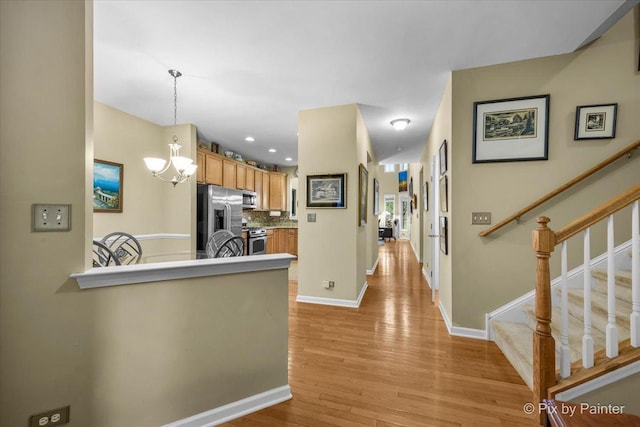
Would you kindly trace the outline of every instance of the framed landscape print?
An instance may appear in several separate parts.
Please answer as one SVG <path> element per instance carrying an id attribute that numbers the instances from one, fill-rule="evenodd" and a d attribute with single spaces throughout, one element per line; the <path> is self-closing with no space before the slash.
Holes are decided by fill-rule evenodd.
<path id="1" fill-rule="evenodd" d="M 101 160 L 94 159 L 93 196 L 93 212 L 122 213 L 123 205 L 123 164 Z"/>
<path id="2" fill-rule="evenodd" d="M 439 149 L 440 174 L 440 175 L 444 175 L 447 171 L 447 167 L 448 163 L 447 158 L 447 142 L 448 141 L 444 140 Z"/>
<path id="3" fill-rule="evenodd" d="M 374 189 L 373 200 L 373 214 L 375 215 L 379 215 L 380 213 L 379 198 L 380 186 L 379 182 L 375 177 L 373 180 Z"/>
<path id="4" fill-rule="evenodd" d="M 443 254 L 448 254 L 448 221 L 446 216 L 440 216 L 439 218 L 440 222 L 439 227 L 440 249 Z"/>
<path id="5" fill-rule="evenodd" d="M 443 176 L 440 179 L 439 186 L 440 212 L 448 212 L 448 196 L 447 192 L 448 188 L 448 181 L 447 176 Z"/>
<path id="6" fill-rule="evenodd" d="M 347 173 L 340 174 L 314 175 L 307 175 L 307 201 L 306 206 L 312 208 L 346 208 L 346 185 Z"/>
<path id="7" fill-rule="evenodd" d="M 617 109 L 617 103 L 613 104 L 580 106 L 576 107 L 575 129 L 574 140 L 591 139 L 606 139 L 615 137 Z"/>
<path id="8" fill-rule="evenodd" d="M 478 102 L 474 102 L 473 139 L 472 163 L 480 163 L 520 161 L 548 160 L 548 124 L 550 95 L 526 97 Z"/>
<path id="9" fill-rule="evenodd" d="M 365 226 L 367 223 L 367 210 L 368 188 L 368 172 L 364 165 L 360 163 L 359 168 L 359 199 L 358 222 L 358 226 Z"/>

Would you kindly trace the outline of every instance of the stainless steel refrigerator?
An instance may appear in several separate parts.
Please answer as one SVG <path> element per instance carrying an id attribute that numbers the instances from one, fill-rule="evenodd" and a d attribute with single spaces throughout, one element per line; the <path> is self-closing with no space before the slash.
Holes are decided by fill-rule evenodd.
<path id="1" fill-rule="evenodd" d="M 214 232 L 222 229 L 227 230 L 238 236 L 242 236 L 242 203 L 243 199 L 241 191 L 219 187 L 214 185 L 203 185 L 199 184 L 197 187 L 197 249 L 198 255 L 205 254 L 207 241 Z"/>

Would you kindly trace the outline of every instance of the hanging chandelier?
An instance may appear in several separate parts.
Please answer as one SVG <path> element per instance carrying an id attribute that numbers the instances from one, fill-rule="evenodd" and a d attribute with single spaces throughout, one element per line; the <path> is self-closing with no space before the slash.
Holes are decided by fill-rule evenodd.
<path id="1" fill-rule="evenodd" d="M 174 78 L 174 123 L 172 141 L 169 145 L 169 161 L 159 158 L 143 158 L 147 167 L 151 172 L 153 176 L 165 182 L 170 182 L 174 187 L 178 184 L 187 182 L 191 176 L 195 173 L 197 166 L 193 164 L 193 160 L 187 157 L 180 156 L 180 150 L 181 146 L 178 142 L 178 138 L 176 134 L 177 118 L 177 78 L 183 74 L 176 70 L 168 70 L 169 74 Z M 170 179 L 161 176 L 168 171 L 172 164 L 177 174 Z"/>

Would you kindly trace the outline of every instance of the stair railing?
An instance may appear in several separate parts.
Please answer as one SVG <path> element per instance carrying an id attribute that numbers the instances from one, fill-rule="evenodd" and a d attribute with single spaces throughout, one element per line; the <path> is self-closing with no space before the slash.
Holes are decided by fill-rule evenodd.
<path id="1" fill-rule="evenodd" d="M 525 214 L 536 208 L 544 203 L 597 172 L 619 159 L 625 156 L 631 156 L 632 152 L 640 147 L 640 140 L 632 144 L 586 171 L 559 187 L 545 195 L 506 218 L 491 227 L 484 230 L 479 233 L 480 237 L 485 237 L 493 233 L 513 221 L 518 221 Z"/>
<path id="2" fill-rule="evenodd" d="M 532 233 L 532 240 L 537 259 L 536 276 L 536 297 L 535 301 L 536 327 L 533 336 L 533 376 L 535 401 L 540 402 L 547 398 L 549 388 L 556 384 L 555 341 L 551 333 L 551 315 L 552 311 L 549 260 L 552 253 L 557 245 L 561 245 L 561 322 L 560 371 L 561 379 L 570 376 L 571 362 L 568 339 L 569 329 L 567 269 L 567 240 L 584 231 L 584 333 L 582 341 L 582 363 L 585 368 L 594 366 L 594 352 L 591 319 L 591 287 L 590 226 L 607 219 L 607 301 L 606 356 L 610 359 L 618 355 L 619 343 L 616 315 L 614 244 L 614 214 L 627 206 L 632 205 L 631 221 L 632 225 L 632 311 L 630 315 L 630 343 L 632 347 L 640 347 L 640 218 L 639 209 L 640 183 L 569 224 L 555 233 L 547 225 L 551 219 L 543 216 L 537 218 L 538 226 Z M 541 424 L 546 423 L 546 415 L 543 411 L 540 415 Z"/>

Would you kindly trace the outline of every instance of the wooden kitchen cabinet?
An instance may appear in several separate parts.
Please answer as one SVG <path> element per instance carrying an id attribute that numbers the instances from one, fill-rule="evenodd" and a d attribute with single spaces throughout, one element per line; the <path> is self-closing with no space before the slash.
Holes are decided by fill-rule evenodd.
<path id="1" fill-rule="evenodd" d="M 276 253 L 274 247 L 275 249 L 275 244 L 274 240 L 275 236 L 274 231 L 273 229 L 269 229 L 268 228 L 267 233 L 266 254 L 271 254 Z"/>
<path id="2" fill-rule="evenodd" d="M 235 188 L 242 190 L 246 188 L 246 173 L 247 167 L 245 166 L 240 164 L 236 164 L 236 186 Z"/>
<path id="3" fill-rule="evenodd" d="M 254 190 L 256 193 L 256 209 L 261 210 L 263 205 L 262 201 L 263 187 L 263 175 L 261 171 L 256 170 L 254 174 Z"/>
<path id="4" fill-rule="evenodd" d="M 288 253 L 289 250 L 288 245 L 288 229 L 274 229 L 275 242 L 274 240 L 276 253 Z"/>
<path id="5" fill-rule="evenodd" d="M 218 185 L 223 186 L 223 161 L 221 157 L 213 153 L 209 153 L 208 151 L 199 151 L 197 153 L 197 163 L 198 167 L 196 173 L 196 178 L 197 182 L 202 183 Z"/>
<path id="6" fill-rule="evenodd" d="M 236 162 L 224 159 L 222 163 L 223 163 L 223 172 L 222 187 L 234 189 L 236 188 Z"/>
<path id="7" fill-rule="evenodd" d="M 286 174 L 282 173 L 269 173 L 269 209 L 281 211 L 285 210 L 286 198 L 285 192 L 286 190 Z"/>
<path id="8" fill-rule="evenodd" d="M 246 170 L 246 176 L 245 189 L 251 191 L 256 191 L 255 188 L 255 169 L 251 168 L 252 167 L 247 167 Z"/>
<path id="9" fill-rule="evenodd" d="M 267 172 L 261 172 L 262 176 L 262 210 L 270 210 L 270 174 Z"/>
<path id="10" fill-rule="evenodd" d="M 283 229 L 286 230 L 287 240 L 287 253 L 292 254 L 290 255 L 298 256 L 298 230 L 295 228 Z"/>
<path id="11" fill-rule="evenodd" d="M 205 154 L 199 151 L 197 153 L 197 161 L 196 178 L 196 182 L 199 183 L 204 183 L 204 179 L 205 159 Z"/>

